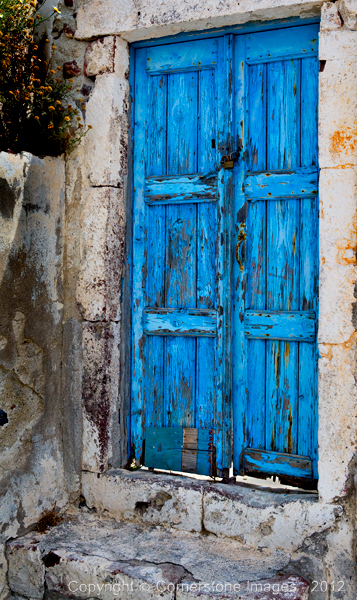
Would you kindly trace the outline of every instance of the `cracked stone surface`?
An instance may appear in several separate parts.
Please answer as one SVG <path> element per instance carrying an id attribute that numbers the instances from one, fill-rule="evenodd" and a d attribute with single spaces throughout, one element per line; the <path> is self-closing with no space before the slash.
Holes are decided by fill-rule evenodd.
<path id="1" fill-rule="evenodd" d="M 12 593 L 20 596 L 26 593 L 26 569 L 33 588 L 30 593 L 33 598 L 43 598 L 45 583 L 47 591 L 75 597 L 94 597 L 98 588 L 89 588 L 89 584 L 97 586 L 108 584 L 107 589 L 102 588 L 101 598 L 114 597 L 108 586 L 116 583 L 123 586 L 122 599 L 160 597 L 168 600 L 175 597 L 175 589 L 179 589 L 182 598 L 190 598 L 200 592 L 200 598 L 222 598 L 231 596 L 213 589 L 213 582 L 221 582 L 225 589 L 238 585 L 247 592 L 242 598 L 271 598 L 266 595 L 254 595 L 261 587 L 256 585 L 253 595 L 246 582 L 260 582 L 261 586 L 273 584 L 286 587 L 281 598 L 295 600 L 307 598 L 308 584 L 295 575 L 285 576 L 280 573 L 289 563 L 290 555 L 281 551 L 257 550 L 236 541 L 198 534 L 165 529 L 157 526 L 146 526 L 101 519 L 91 513 L 67 515 L 63 522 L 45 534 L 30 533 L 7 544 L 7 557 L 9 565 L 8 579 Z M 79 585 L 86 586 L 87 594 L 83 590 Z M 203 584 L 208 586 L 204 594 Z"/>

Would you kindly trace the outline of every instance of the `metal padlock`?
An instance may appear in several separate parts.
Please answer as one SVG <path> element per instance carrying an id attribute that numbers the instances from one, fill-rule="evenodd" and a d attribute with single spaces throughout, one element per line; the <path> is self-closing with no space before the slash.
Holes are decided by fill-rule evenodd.
<path id="1" fill-rule="evenodd" d="M 234 162 L 231 160 L 226 161 L 223 165 L 223 168 L 226 169 L 233 169 L 234 165 Z"/>

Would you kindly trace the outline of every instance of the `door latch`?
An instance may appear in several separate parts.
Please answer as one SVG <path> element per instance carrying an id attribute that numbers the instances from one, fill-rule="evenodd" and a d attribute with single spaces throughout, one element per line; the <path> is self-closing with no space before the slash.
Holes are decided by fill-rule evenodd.
<path id="1" fill-rule="evenodd" d="M 231 155 L 226 155 L 222 156 L 221 161 L 221 165 L 222 165 L 224 169 L 233 169 L 234 165 L 234 163 L 238 161 L 239 155 L 239 151 L 235 151 L 230 154 Z"/>

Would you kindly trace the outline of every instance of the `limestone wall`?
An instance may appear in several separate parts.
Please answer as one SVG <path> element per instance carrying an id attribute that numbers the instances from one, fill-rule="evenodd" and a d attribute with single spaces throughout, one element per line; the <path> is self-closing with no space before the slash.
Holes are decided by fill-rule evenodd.
<path id="1" fill-rule="evenodd" d="M 64 480 L 60 416 L 62 412 L 61 395 L 61 373 L 63 289 L 64 166 L 64 158 L 51 158 L 39 159 L 28 154 L 16 155 L 0 153 L 0 410 L 0 531 L 0 598 L 6 595 L 5 573 L 6 567 L 3 550 L 5 540 L 20 534 L 39 520 L 42 511 L 66 505 L 67 500 Z"/>

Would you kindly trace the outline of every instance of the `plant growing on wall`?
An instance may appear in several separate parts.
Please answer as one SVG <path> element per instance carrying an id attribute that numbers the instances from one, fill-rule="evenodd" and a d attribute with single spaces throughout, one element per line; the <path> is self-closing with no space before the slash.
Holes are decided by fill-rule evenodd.
<path id="1" fill-rule="evenodd" d="M 65 81 L 58 75 L 62 67 L 52 68 L 50 61 L 46 61 L 44 50 L 49 41 L 45 36 L 37 40 L 36 28 L 43 20 L 38 13 L 39 6 L 35 0 L 0 0 L 0 150 L 15 152 L 28 151 L 38 155 L 58 155 L 72 148 L 86 132 L 83 127 L 78 111 L 71 103 L 71 80 Z M 55 7 L 54 11 L 59 12 Z"/>

